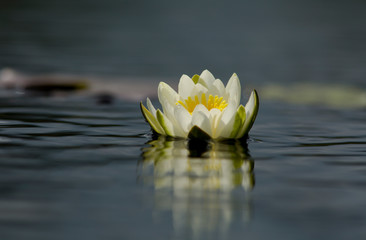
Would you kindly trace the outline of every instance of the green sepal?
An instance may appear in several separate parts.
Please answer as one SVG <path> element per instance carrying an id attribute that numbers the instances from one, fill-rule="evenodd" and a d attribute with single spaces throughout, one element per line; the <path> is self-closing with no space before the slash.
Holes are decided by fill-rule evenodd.
<path id="1" fill-rule="evenodd" d="M 195 125 L 196 126 L 193 126 L 188 134 L 188 138 L 191 139 L 198 139 L 207 140 L 211 139 L 210 135 L 208 134 L 200 128 L 199 127 Z"/>
<path id="2" fill-rule="evenodd" d="M 243 130 L 242 128 L 238 136 L 240 138 L 244 136 L 249 132 L 252 127 L 254 123 L 258 112 L 259 106 L 259 98 L 257 93 L 255 89 L 254 89 L 252 93 L 253 93 L 254 97 L 254 107 L 252 112 L 247 118 L 244 123 Z"/>
<path id="3" fill-rule="evenodd" d="M 255 104 L 254 104 L 255 106 L 253 110 L 253 112 L 249 118 L 250 118 L 250 122 L 249 126 L 247 130 L 248 133 L 249 131 L 252 127 L 255 121 L 259 108 L 259 98 L 257 93 L 255 89 L 253 90 L 255 99 Z"/>
<path id="4" fill-rule="evenodd" d="M 171 128 L 168 127 L 167 123 L 167 119 L 165 119 L 165 117 L 163 113 L 158 109 L 156 113 L 157 117 L 157 119 L 160 124 L 164 130 L 166 134 L 167 135 L 173 137 L 174 137 L 174 135 L 171 129 Z"/>
<path id="5" fill-rule="evenodd" d="M 145 119 L 149 124 L 153 130 L 154 131 L 159 134 L 164 134 L 164 130 L 163 129 L 159 123 L 150 111 L 140 102 L 140 108 L 143 115 Z"/>
<path id="6" fill-rule="evenodd" d="M 200 76 L 196 74 L 196 76 L 195 74 L 192 78 L 192 80 L 196 85 L 198 83 Z"/>
<path id="7" fill-rule="evenodd" d="M 246 115 L 245 109 L 243 105 L 240 105 L 238 109 L 237 110 L 235 117 L 234 123 L 233 125 L 233 129 L 229 137 L 230 138 L 236 138 L 240 131 L 244 123 L 245 123 Z"/>

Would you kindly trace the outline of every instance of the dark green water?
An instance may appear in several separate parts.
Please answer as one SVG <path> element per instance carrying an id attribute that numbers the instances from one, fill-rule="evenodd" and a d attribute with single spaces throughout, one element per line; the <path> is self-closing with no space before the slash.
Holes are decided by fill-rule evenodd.
<path id="1" fill-rule="evenodd" d="M 345 110 L 262 101 L 258 118 L 247 141 L 200 144 L 179 140 L 171 140 L 152 136 L 139 111 L 137 102 L 116 101 L 111 105 L 97 105 L 94 98 L 81 97 L 53 98 L 1 97 L 0 118 L 0 190 L 0 239 L 147 239 L 236 239 L 240 238 L 259 239 L 363 239 L 366 235 L 366 190 L 366 128 L 365 124 L 366 112 L 360 109 Z"/>

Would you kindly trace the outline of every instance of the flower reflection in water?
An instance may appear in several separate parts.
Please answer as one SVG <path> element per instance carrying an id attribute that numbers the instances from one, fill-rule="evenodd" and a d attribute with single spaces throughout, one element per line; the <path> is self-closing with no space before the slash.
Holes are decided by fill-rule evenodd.
<path id="1" fill-rule="evenodd" d="M 192 239 L 200 239 L 204 234 L 206 238 L 212 235 L 216 237 L 221 236 L 226 237 L 232 225 L 244 224 L 251 219 L 251 204 L 249 191 L 254 187 L 254 163 L 248 153 L 247 145 L 244 141 L 233 140 L 222 142 L 195 140 L 170 139 L 162 136 L 149 141 L 147 147 L 143 149 L 143 160 L 140 167 L 140 178 L 145 186 L 152 186 L 154 190 L 154 214 L 156 218 L 161 213 L 171 210 L 174 233 L 179 237 L 183 236 Z"/>

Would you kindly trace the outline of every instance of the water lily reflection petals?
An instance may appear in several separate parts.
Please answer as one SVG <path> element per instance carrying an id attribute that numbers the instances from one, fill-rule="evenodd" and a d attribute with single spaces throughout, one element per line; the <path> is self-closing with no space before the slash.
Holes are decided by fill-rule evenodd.
<path id="1" fill-rule="evenodd" d="M 156 190 L 161 189 L 174 189 L 174 194 L 185 196 L 195 195 L 195 191 L 205 189 L 205 193 L 209 194 L 210 191 L 215 191 L 220 190 L 221 197 L 235 189 L 251 190 L 254 186 L 254 163 L 248 153 L 247 145 L 242 141 L 232 141 L 228 142 L 212 141 L 202 141 L 192 140 L 197 142 L 192 144 L 183 139 L 172 139 L 162 136 L 158 136 L 157 138 L 150 141 L 147 144 L 142 150 L 143 161 L 141 167 L 141 178 L 145 184 L 153 184 Z M 192 133 L 197 128 L 193 127 Z"/>
<path id="2" fill-rule="evenodd" d="M 234 73 L 225 86 L 221 80 L 215 78 L 209 70 L 205 70 L 199 75 L 195 75 L 191 78 L 186 75 L 182 75 L 178 87 L 178 93 L 167 84 L 161 81 L 158 88 L 158 98 L 163 110 L 155 109 L 150 100 L 151 99 L 147 99 L 147 108 L 141 103 L 141 110 L 146 120 L 154 131 L 159 134 L 174 137 L 190 138 L 202 136 L 214 139 L 230 139 L 241 138 L 249 132 L 254 122 L 258 112 L 259 102 L 257 92 L 253 90 L 249 100 L 245 107 L 240 104 L 241 94 L 241 86 L 238 76 Z"/>

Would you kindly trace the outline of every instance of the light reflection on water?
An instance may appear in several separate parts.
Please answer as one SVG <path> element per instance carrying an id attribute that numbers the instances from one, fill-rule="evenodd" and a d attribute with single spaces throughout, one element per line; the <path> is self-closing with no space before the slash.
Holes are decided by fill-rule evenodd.
<path id="1" fill-rule="evenodd" d="M 171 212 L 175 237 L 183 236 L 195 239 L 207 238 L 211 235 L 218 234 L 222 237 L 226 236 L 230 230 L 230 226 L 235 222 L 243 225 L 251 221 L 252 215 L 252 206 L 250 192 L 254 186 L 254 162 L 249 155 L 246 141 L 210 142 L 195 140 L 170 139 L 160 136 L 148 142 L 148 146 L 143 149 L 143 159 L 140 164 L 140 179 L 145 186 L 153 186 L 154 210 L 156 215 L 162 212 Z"/>

